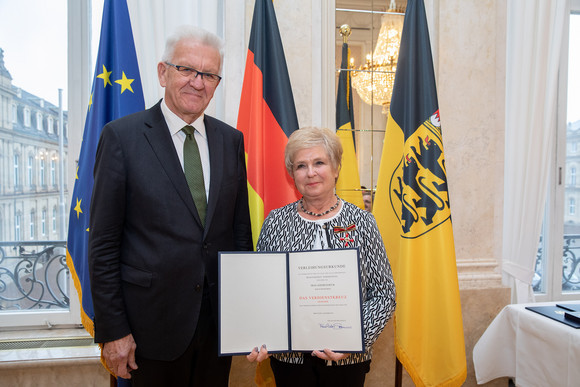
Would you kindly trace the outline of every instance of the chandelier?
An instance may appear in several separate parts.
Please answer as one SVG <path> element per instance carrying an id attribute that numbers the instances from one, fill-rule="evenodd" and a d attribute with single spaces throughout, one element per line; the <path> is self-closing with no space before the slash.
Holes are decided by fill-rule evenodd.
<path id="1" fill-rule="evenodd" d="M 374 104 L 383 106 L 383 112 L 387 113 L 391 98 L 394 82 L 399 50 L 402 27 L 402 20 L 401 15 L 391 13 L 396 12 L 394 0 L 392 0 L 388 12 L 382 16 L 381 27 L 375 48 L 372 54 L 367 54 L 365 63 L 358 70 L 352 71 L 351 79 L 354 87 L 358 94 L 364 102 L 370 105 Z"/>

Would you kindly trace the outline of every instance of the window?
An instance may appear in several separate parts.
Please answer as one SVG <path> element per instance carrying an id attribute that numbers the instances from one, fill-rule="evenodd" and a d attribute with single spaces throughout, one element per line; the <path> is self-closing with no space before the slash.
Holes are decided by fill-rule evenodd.
<path id="1" fill-rule="evenodd" d="M 25 127 L 30 127 L 31 125 L 31 112 L 29 108 L 25 106 L 24 111 L 24 123 Z"/>
<path id="2" fill-rule="evenodd" d="M 12 104 L 12 123 L 14 124 L 18 122 L 18 116 L 17 112 L 18 112 L 17 106 L 16 104 Z"/>
<path id="3" fill-rule="evenodd" d="M 67 220 L 70 206 L 69 197 L 73 181 L 67 183 L 66 176 L 72 176 L 80 147 L 84 116 L 88 106 L 91 83 L 89 75 L 95 59 L 90 57 L 91 47 L 91 4 L 100 1 L 82 0 L 30 0 L 25 2 L 13 1 L 0 1 L 0 34 L 2 41 L 3 59 L 0 63 L 0 97 L 11 109 L 10 119 L 0 122 L 0 131 L 10 130 L 10 137 L 3 140 L 3 147 L 6 151 L 6 162 L 0 165 L 0 176 L 7 176 L 8 183 L 0 193 L 3 224 L 0 228 L 0 246 L 8 258 L 0 261 L 0 278 L 3 294 L 12 293 L 18 301 L 8 301 L 0 297 L 0 330 L 24 327 L 71 326 L 80 324 L 79 300 L 65 263 L 66 252 L 65 245 Z M 63 89 L 63 129 L 68 130 L 69 108 L 75 112 L 71 124 L 74 129 L 70 141 L 67 135 L 62 155 L 54 136 L 46 137 L 56 131 L 55 123 L 59 122 L 58 89 Z M 32 291 L 44 294 L 40 303 L 27 302 L 17 283 L 8 281 L 5 272 L 14 278 L 27 274 L 24 292 Z M 51 76 L 31 77 L 31 73 L 38 70 L 38 61 L 30 60 L 31 51 L 38 58 L 52 58 L 42 63 L 43 73 Z M 38 270 L 21 275 L 15 265 L 33 267 L 39 261 Z M 22 191 L 21 184 L 45 186 L 42 192 Z M 62 170 L 58 160 L 68 160 L 73 164 L 63 166 L 71 171 Z M 69 75 L 76 80 L 75 85 L 66 85 Z M 46 184 L 50 183 L 54 186 L 47 191 Z M 73 158 L 66 157 L 67 152 L 72 152 Z M 98 31 L 92 38 L 99 40 Z M 49 225 L 48 211 L 52 211 Z"/>
<path id="4" fill-rule="evenodd" d="M 46 209 L 44 209 L 42 210 L 41 219 L 41 232 L 42 236 L 46 236 L 46 219 L 47 213 Z"/>
<path id="5" fill-rule="evenodd" d="M 42 131 L 43 129 L 43 117 L 41 113 L 39 112 L 36 113 L 37 130 Z"/>
<path id="6" fill-rule="evenodd" d="M 19 241 L 22 239 L 21 232 L 21 216 L 19 212 L 15 217 L 15 241 Z"/>
<path id="7" fill-rule="evenodd" d="M 44 155 L 41 155 L 40 161 L 39 174 L 39 183 L 41 187 L 44 187 L 45 185 L 45 162 Z"/>
<path id="8" fill-rule="evenodd" d="M 49 134 L 53 134 L 54 132 L 54 118 L 51 116 L 49 116 L 47 120 L 47 129 Z"/>
<path id="9" fill-rule="evenodd" d="M 33 210 L 30 214 L 30 228 L 29 232 L 30 238 L 32 241 L 35 237 L 35 214 Z"/>
<path id="10" fill-rule="evenodd" d="M 52 232 L 55 233 L 56 233 L 57 229 L 57 208 L 55 207 L 53 207 L 52 216 Z"/>
<path id="11" fill-rule="evenodd" d="M 565 27 L 565 41 L 563 47 L 559 73 L 558 120 L 556 139 L 556 156 L 552 163 L 554 173 L 550 180 L 543 228 L 538 250 L 533 287 L 537 301 L 578 299 L 580 295 L 580 217 L 575 210 L 578 195 L 576 184 L 577 166 L 580 161 L 577 144 L 580 140 L 580 74 L 577 70 L 580 66 L 580 47 L 577 43 L 580 39 L 580 1 L 572 0 L 568 28 Z"/>
<path id="12" fill-rule="evenodd" d="M 55 157 L 57 156 L 54 156 L 51 158 L 50 167 L 51 184 L 53 187 L 57 185 L 56 181 L 56 161 Z"/>
<path id="13" fill-rule="evenodd" d="M 15 188 L 19 186 L 20 178 L 19 166 L 20 160 L 19 155 L 15 154 L 14 157 L 14 171 L 13 169 L 14 175 L 14 184 Z"/>
<path id="14" fill-rule="evenodd" d="M 33 156 L 29 156 L 28 159 L 27 171 L 28 181 L 28 186 L 32 188 L 33 184 L 34 184 L 33 175 L 33 170 L 34 158 Z"/>

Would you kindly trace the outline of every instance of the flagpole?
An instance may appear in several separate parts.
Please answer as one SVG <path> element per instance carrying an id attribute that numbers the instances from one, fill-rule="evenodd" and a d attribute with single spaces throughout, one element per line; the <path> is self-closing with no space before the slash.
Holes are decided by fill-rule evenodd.
<path id="1" fill-rule="evenodd" d="M 396 355 L 396 365 L 395 372 L 396 370 L 395 379 L 395 387 L 401 387 L 402 385 L 402 364 Z"/>

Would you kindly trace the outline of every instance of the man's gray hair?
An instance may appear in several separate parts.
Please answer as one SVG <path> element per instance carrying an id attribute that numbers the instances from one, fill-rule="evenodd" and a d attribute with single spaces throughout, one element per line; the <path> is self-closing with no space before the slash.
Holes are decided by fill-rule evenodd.
<path id="1" fill-rule="evenodd" d="M 174 33 L 167 38 L 164 52 L 161 60 L 164 62 L 171 62 L 177 43 L 183 40 L 191 40 L 214 48 L 219 51 L 220 59 L 220 66 L 219 73 L 221 74 L 223 63 L 225 42 L 220 37 L 202 28 L 190 25 L 182 25 L 176 29 Z"/>

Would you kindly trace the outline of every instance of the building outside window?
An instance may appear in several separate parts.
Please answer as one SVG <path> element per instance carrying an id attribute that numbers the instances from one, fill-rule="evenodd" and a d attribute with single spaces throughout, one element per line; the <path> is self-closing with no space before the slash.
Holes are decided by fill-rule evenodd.
<path id="1" fill-rule="evenodd" d="M 62 125 L 65 131 L 69 120 L 67 108 L 69 99 L 86 105 L 76 107 L 75 111 L 86 111 L 90 94 L 89 63 L 95 61 L 90 56 L 90 43 L 85 41 L 68 44 L 68 35 L 90 36 L 90 27 L 84 20 L 90 20 L 91 0 L 30 0 L 26 2 L 0 2 L 0 86 L 0 99 L 6 107 L 7 120 L 0 120 L 0 129 L 7 162 L 0 164 L 0 176 L 6 176 L 0 194 L 0 205 L 3 223 L 0 227 L 0 247 L 3 258 L 0 262 L 0 279 L 3 294 L 11 297 L 0 298 L 0 330 L 27 327 L 71 326 L 80 324 L 79 303 L 66 263 L 66 227 L 70 206 L 66 181 L 68 165 L 61 166 L 60 160 L 68 160 L 67 153 L 73 151 L 72 163 L 76 163 L 80 142 L 71 151 L 66 137 L 61 154 L 59 133 L 55 126 L 62 114 Z M 59 107 L 59 89 L 69 93 L 67 85 L 68 71 L 82 81 L 70 88 L 70 99 L 65 94 Z M 30 77 L 38 68 L 38 62 L 30 59 L 30 53 L 34 53 L 34 57 L 48 57 L 52 59 L 42 63 L 42 73 L 50 76 Z M 42 293 L 42 299 L 31 303 L 27 294 Z M 36 268 L 27 274 L 16 268 L 27 265 Z M 68 14 L 83 15 L 80 21 L 66 19 Z M 82 131 L 83 123 L 78 117 L 74 127 Z M 68 55 L 68 48 L 75 44 L 77 49 L 70 49 L 75 55 Z M 22 184 L 27 184 L 31 189 L 22 190 Z M 52 211 L 49 225 L 48 210 Z"/>

